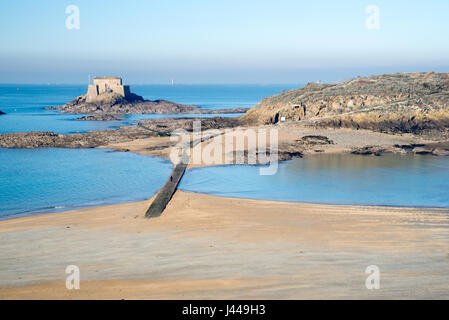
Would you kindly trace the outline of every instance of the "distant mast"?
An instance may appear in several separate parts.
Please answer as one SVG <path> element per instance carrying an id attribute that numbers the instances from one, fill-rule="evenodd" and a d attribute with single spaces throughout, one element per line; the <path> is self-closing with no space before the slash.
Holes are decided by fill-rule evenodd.
<path id="1" fill-rule="evenodd" d="M 170 80 L 170 83 L 173 87 L 174 83 L 174 79 L 172 77 Z"/>

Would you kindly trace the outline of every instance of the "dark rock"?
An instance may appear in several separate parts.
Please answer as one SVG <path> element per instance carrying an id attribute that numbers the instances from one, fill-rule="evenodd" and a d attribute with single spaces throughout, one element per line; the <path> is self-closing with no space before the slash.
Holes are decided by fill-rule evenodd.
<path id="1" fill-rule="evenodd" d="M 6 113 L 0 110 L 0 115 L 2 115 L 6 114 Z"/>
<path id="2" fill-rule="evenodd" d="M 449 150 L 440 148 L 436 148 L 432 151 L 432 155 L 441 156 L 449 156 Z"/>
<path id="3" fill-rule="evenodd" d="M 430 154 L 432 153 L 432 149 L 431 149 L 424 147 L 417 147 L 413 149 L 412 152 L 416 154 Z"/>
<path id="4" fill-rule="evenodd" d="M 307 135 L 309 136 L 305 136 L 298 140 L 296 141 L 309 145 L 321 145 L 334 144 L 334 142 L 327 137 L 326 136 L 314 135 Z"/>
<path id="5" fill-rule="evenodd" d="M 240 124 L 238 118 L 227 118 L 215 117 L 213 118 L 176 118 L 146 119 L 139 122 L 137 126 L 126 126 L 113 130 L 101 130 L 84 133 L 77 133 L 64 135 L 51 132 L 24 132 L 0 134 L 0 148 L 44 148 L 49 147 L 72 148 L 90 148 L 151 137 L 167 136 L 177 129 L 183 129 L 187 131 L 193 131 L 193 121 L 201 121 L 201 130 L 236 127 Z"/>
<path id="6" fill-rule="evenodd" d="M 399 144 L 394 145 L 393 150 L 395 152 L 404 153 L 427 154 L 431 154 L 437 156 L 449 156 L 449 141 L 442 141 L 444 142 L 439 142 L 423 144 L 413 144 L 397 145 Z"/>
<path id="7" fill-rule="evenodd" d="M 90 102 L 86 102 L 86 95 L 80 96 L 65 105 L 61 106 L 45 108 L 45 109 L 56 110 L 60 110 L 64 113 L 71 113 L 76 114 L 80 113 L 89 114 L 111 114 L 115 115 L 120 114 L 208 114 L 231 113 L 244 113 L 249 109 L 245 108 L 226 109 L 214 110 L 202 109 L 197 106 L 179 104 L 177 103 L 165 100 L 157 100 L 151 101 L 138 98 L 124 98 L 115 94 L 103 94 L 102 98 L 98 101 Z M 82 118 L 78 120 L 92 120 L 89 118 Z M 96 116 L 100 119 L 100 116 Z"/>
<path id="8" fill-rule="evenodd" d="M 123 119 L 123 115 L 117 115 L 105 113 L 94 114 L 80 117 L 75 119 L 76 120 L 81 120 L 100 121 L 110 121 L 119 120 Z"/>
<path id="9" fill-rule="evenodd" d="M 165 134 L 169 134 L 177 129 L 183 129 L 192 133 L 193 129 L 193 125 L 194 121 L 201 121 L 201 130 L 228 128 L 236 127 L 240 125 L 239 119 L 235 118 L 216 117 L 210 118 L 190 118 L 181 117 L 179 118 L 171 118 L 149 119 L 145 119 L 138 122 L 138 125 L 148 130 L 150 130 L 162 135 Z"/>
<path id="10" fill-rule="evenodd" d="M 276 113 L 273 120 L 272 119 L 272 124 L 275 124 L 279 122 L 279 113 L 280 112 Z"/>
<path id="11" fill-rule="evenodd" d="M 299 151 L 289 151 L 279 150 L 278 160 L 280 161 L 284 161 L 289 160 L 295 158 L 301 158 L 303 157 L 303 153 Z"/>
<path id="12" fill-rule="evenodd" d="M 115 130 L 105 130 L 93 131 L 85 133 L 79 133 L 64 135 L 51 132 L 24 132 L 0 134 L 0 148 L 26 148 L 30 149 L 35 148 L 47 148 L 51 147 L 64 148 L 91 148 L 116 143 L 124 142 L 151 137 L 155 137 L 159 134 L 135 126 L 133 127 L 125 127 Z"/>
<path id="13" fill-rule="evenodd" d="M 411 150 L 417 147 L 423 147 L 426 145 L 424 144 L 411 144 L 401 145 L 395 144 L 394 147 L 408 150 Z"/>
<path id="14" fill-rule="evenodd" d="M 380 156 L 384 153 L 388 151 L 384 148 L 376 146 L 366 146 L 364 147 L 356 148 L 351 151 L 351 154 L 362 155 L 371 155 Z"/>

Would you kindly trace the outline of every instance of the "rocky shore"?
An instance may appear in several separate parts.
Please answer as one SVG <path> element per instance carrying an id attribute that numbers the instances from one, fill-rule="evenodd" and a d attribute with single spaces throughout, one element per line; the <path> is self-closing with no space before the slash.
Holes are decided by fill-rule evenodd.
<path id="1" fill-rule="evenodd" d="M 74 119 L 77 120 L 104 121 L 111 121 L 122 120 L 123 118 L 123 114 L 119 114 L 101 113 L 95 113 L 93 114 L 84 116 Z"/>
<path id="2" fill-rule="evenodd" d="M 25 132 L 0 134 L 0 148 L 25 148 L 29 149 L 36 148 L 48 148 L 52 147 L 61 148 L 93 148 L 108 144 L 115 143 L 126 142 L 139 139 L 158 136 L 156 132 L 149 131 L 137 126 L 132 126 L 128 127 L 122 127 L 116 130 L 106 130 L 92 131 L 87 133 L 61 134 L 50 132 Z"/>
<path id="3" fill-rule="evenodd" d="M 363 136 L 372 138 L 365 143 L 358 141 L 354 141 L 350 143 L 351 136 L 357 134 L 357 131 L 348 131 L 340 129 L 320 131 L 316 129 L 309 129 L 311 133 L 324 134 L 328 132 L 330 136 L 337 134 L 340 136 L 336 143 L 327 136 L 321 135 L 307 135 L 303 136 L 299 139 L 282 140 L 279 146 L 280 154 L 286 154 L 290 153 L 295 157 L 300 157 L 305 154 L 332 153 L 348 153 L 367 156 L 379 156 L 390 153 L 403 155 L 408 154 L 430 155 L 437 156 L 449 156 L 449 141 L 435 142 L 430 142 L 426 140 L 414 139 L 413 137 L 395 141 L 395 135 L 376 136 L 364 131 Z M 287 156 L 279 158 L 281 160 L 287 160 L 292 157 Z M 301 155 L 293 155 L 296 152 Z"/>
<path id="4" fill-rule="evenodd" d="M 200 120 L 202 130 L 214 129 L 218 130 L 216 134 L 198 142 L 205 143 L 217 136 L 226 134 L 224 129 L 234 128 L 247 129 L 237 118 L 175 118 L 147 119 L 138 122 L 136 126 L 125 126 L 118 129 L 93 131 L 85 133 L 61 134 L 50 132 L 29 132 L 0 134 L 0 148 L 46 148 L 50 147 L 69 148 L 91 148 L 118 145 L 110 147 L 120 151 L 135 151 L 132 147 L 136 141 L 152 138 L 148 145 L 139 145 L 137 152 L 165 157 L 167 158 L 174 143 L 168 138 L 175 129 L 183 129 L 187 132 L 193 132 L 193 122 Z M 449 156 L 449 141 L 443 141 L 435 142 L 412 135 L 405 136 L 372 132 L 367 130 L 339 129 L 326 129 L 312 128 L 305 126 L 285 124 L 276 127 L 279 133 L 278 154 L 278 160 L 282 161 L 305 155 L 324 153 L 349 153 L 363 155 L 379 156 L 386 153 L 407 154 L 429 154 L 437 156 Z M 252 129 L 264 129 L 268 130 L 273 126 L 259 126 Z M 245 162 L 248 156 L 248 149 L 243 150 Z M 266 152 L 270 152 L 269 145 Z"/>
<path id="5" fill-rule="evenodd" d="M 352 154 L 363 155 L 371 155 L 380 156 L 387 153 L 408 154 L 422 154 L 420 155 L 430 154 L 436 156 L 449 156 L 449 142 L 438 142 L 440 143 L 417 144 L 413 144 L 415 143 L 401 145 L 397 144 L 390 146 L 385 147 L 379 146 L 368 146 L 353 148 L 351 151 Z"/>
<path id="6" fill-rule="evenodd" d="M 60 106 L 45 108 L 49 110 L 58 110 L 63 113 L 82 114 L 90 114 L 87 116 L 79 118 L 77 120 L 113 120 L 123 114 L 209 114 L 232 113 L 244 113 L 249 109 L 245 108 L 225 109 L 214 110 L 204 109 L 198 106 L 181 104 L 165 100 L 145 100 L 141 97 L 133 94 L 132 98 L 125 98 L 113 93 L 104 93 L 95 102 L 87 102 L 87 96 L 83 95 L 64 105 Z"/>
<path id="7" fill-rule="evenodd" d="M 242 116 L 242 120 L 249 124 L 272 124 L 282 122 L 299 122 L 321 128 L 343 128 L 366 129 L 379 132 L 394 133 L 407 133 L 433 135 L 437 138 L 449 138 L 449 73 L 441 73 L 430 72 L 426 73 L 407 73 L 389 74 L 362 78 L 358 77 L 341 83 L 330 84 L 310 83 L 302 88 L 286 92 L 266 98 Z"/>
<path id="8" fill-rule="evenodd" d="M 139 120 L 137 125 L 151 131 L 156 132 L 160 135 L 168 135 L 178 129 L 182 129 L 192 133 L 193 130 L 193 123 L 196 121 L 200 121 L 201 125 L 201 130 L 217 129 L 230 128 L 234 128 L 240 126 L 241 122 L 236 118 L 215 117 L 211 118 L 201 118 L 182 117 L 178 118 L 171 118 L 149 119 Z"/>
<path id="9" fill-rule="evenodd" d="M 240 124 L 236 118 L 229 118 L 215 117 L 213 118 L 174 118 L 148 119 L 140 121 L 134 126 L 125 126 L 117 129 L 92 131 L 84 133 L 62 134 L 51 132 L 42 132 L 38 131 L 0 134 L 0 148 L 24 148 L 28 149 L 39 148 L 91 148 L 134 141 L 139 139 L 154 138 L 160 138 L 160 144 L 157 139 L 154 144 L 149 148 L 153 151 L 157 149 L 168 149 L 175 143 L 169 143 L 163 138 L 169 136 L 175 129 L 183 129 L 191 133 L 193 126 L 193 121 L 201 121 L 202 130 L 234 127 Z M 162 150 L 168 157 L 169 150 Z M 117 148 L 121 151 L 127 151 L 127 148 Z"/>
<path id="10" fill-rule="evenodd" d="M 177 129 L 183 129 L 191 133 L 193 129 L 193 122 L 201 120 L 201 130 L 218 129 L 217 135 L 225 135 L 225 128 L 258 129 L 276 128 L 279 132 L 279 160 L 286 160 L 307 154 L 344 152 L 362 155 L 381 155 L 385 153 L 412 154 L 429 154 L 437 156 L 449 156 L 449 113 L 449 85 L 448 74 L 426 73 L 386 75 L 353 79 L 343 83 L 330 85 L 320 84 L 310 84 L 298 90 L 294 90 L 264 99 L 240 118 L 215 117 L 211 118 L 197 118 L 185 117 L 138 120 L 133 126 L 127 126 L 112 130 L 105 130 L 63 135 L 51 132 L 37 132 L 0 134 L 0 148 L 39 148 L 52 147 L 75 148 L 90 148 L 118 144 L 132 145 L 134 141 L 153 137 L 151 144 L 146 149 L 152 152 L 156 150 L 166 158 L 173 144 L 164 139 Z M 96 102 L 86 102 L 85 96 L 81 96 L 63 106 L 52 108 L 67 113 L 89 113 L 78 120 L 118 120 L 126 113 L 206 113 L 241 112 L 245 109 L 205 110 L 195 106 L 187 106 L 163 100 L 147 101 L 140 97 L 126 100 L 109 93 Z M 118 150 L 126 151 L 131 148 L 121 145 Z M 247 156 L 248 150 L 242 150 Z"/>

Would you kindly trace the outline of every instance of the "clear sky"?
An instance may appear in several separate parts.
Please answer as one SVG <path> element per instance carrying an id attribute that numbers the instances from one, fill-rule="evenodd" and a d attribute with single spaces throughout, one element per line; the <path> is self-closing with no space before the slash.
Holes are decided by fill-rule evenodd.
<path id="1" fill-rule="evenodd" d="M 303 83 L 309 81 L 335 81 L 359 75 L 412 71 L 449 71 L 449 0 L 416 1 L 412 0 L 343 0 L 339 1 L 263 0 L 141 0 L 94 0 L 28 0 L 12 1 L 0 0 L 0 83 L 87 83 L 89 75 L 121 75 L 129 83 L 168 83 L 172 77 L 176 83 Z M 66 28 L 66 6 L 77 5 L 80 13 L 80 29 Z M 379 29 L 368 29 L 365 22 L 372 14 L 365 13 L 367 5 L 376 5 L 379 9 Z"/>

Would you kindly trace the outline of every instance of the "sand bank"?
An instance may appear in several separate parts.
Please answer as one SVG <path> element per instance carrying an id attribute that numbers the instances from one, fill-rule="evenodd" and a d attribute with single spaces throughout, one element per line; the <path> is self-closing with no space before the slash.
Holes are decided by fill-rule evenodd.
<path id="1" fill-rule="evenodd" d="M 0 299 L 150 299 L 167 298 L 180 299 L 263 298 L 284 299 L 307 298 L 317 299 L 326 298 L 449 298 L 449 278 L 447 274 L 449 259 L 449 210 L 320 205 L 225 198 L 196 194 L 183 193 L 178 191 L 162 216 L 156 219 L 144 219 L 144 213 L 152 200 L 51 214 L 45 214 L 0 221 Z M 81 289 L 69 291 L 65 286 L 65 267 L 71 264 L 79 266 L 81 273 Z M 365 268 L 370 265 L 378 265 L 381 273 L 381 289 L 367 290 Z"/>
<path id="2" fill-rule="evenodd" d="M 234 129 L 239 130 L 243 130 L 252 129 L 256 132 L 261 129 L 266 130 L 276 129 L 278 132 L 278 139 L 279 161 L 291 159 L 288 154 L 293 154 L 297 152 L 309 155 L 327 153 L 348 153 L 356 149 L 368 147 L 377 148 L 385 148 L 387 153 L 392 151 L 395 145 L 425 144 L 433 142 L 411 134 L 394 135 L 363 130 L 345 129 L 318 129 L 292 123 L 285 123 L 278 125 L 269 125 L 254 127 L 239 127 Z M 142 139 L 136 139 L 130 142 L 126 142 L 109 144 L 102 147 L 121 151 L 128 151 L 141 154 L 166 158 L 169 159 L 172 148 L 177 143 L 176 139 L 172 140 L 168 137 L 153 137 Z M 219 164 L 232 164 L 236 157 L 231 157 L 232 162 L 227 160 L 226 153 L 228 150 L 224 146 L 224 142 L 230 133 L 226 133 L 223 129 L 215 131 L 218 133 L 212 139 L 205 139 L 201 144 L 200 150 L 204 150 L 208 144 L 210 149 L 222 144 L 222 148 L 215 148 L 221 152 Z M 330 144 L 304 144 L 300 139 L 306 136 L 320 136 L 328 138 L 332 143 Z M 191 152 L 189 168 L 193 167 L 215 165 L 216 163 L 205 162 L 202 156 L 199 162 L 193 158 L 193 152 Z M 248 144 L 246 143 L 240 147 L 235 143 L 232 150 L 235 152 L 241 151 L 248 152 Z M 270 139 L 267 139 L 267 148 L 271 148 Z M 199 138 L 191 138 L 193 143 Z M 247 157 L 244 162 L 247 163 Z"/>

